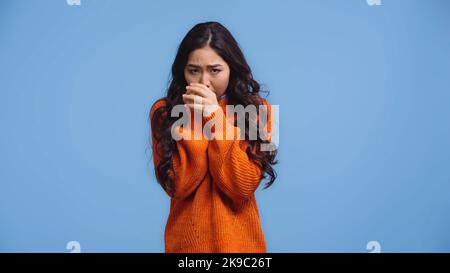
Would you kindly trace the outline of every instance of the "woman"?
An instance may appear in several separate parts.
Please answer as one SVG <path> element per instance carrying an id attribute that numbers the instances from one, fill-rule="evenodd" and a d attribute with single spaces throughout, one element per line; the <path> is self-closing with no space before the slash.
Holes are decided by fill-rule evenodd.
<path id="1" fill-rule="evenodd" d="M 262 231 L 254 192 L 267 174 L 270 179 L 265 188 L 271 185 L 276 177 L 276 173 L 272 167 L 275 163 L 276 150 L 266 151 L 260 149 L 262 144 L 270 144 L 271 126 L 270 120 L 256 139 L 249 137 L 250 124 L 255 124 L 255 120 L 244 114 L 244 128 L 236 126 L 237 120 L 234 115 L 228 115 L 225 105 L 265 106 L 267 117 L 271 118 L 271 107 L 267 100 L 260 98 L 260 86 L 252 77 L 251 70 L 231 33 L 222 24 L 215 22 L 206 22 L 195 25 L 186 35 L 180 45 L 172 66 L 172 78 L 165 97 L 155 102 L 151 108 L 150 117 L 152 132 L 152 147 L 156 178 L 164 190 L 171 198 L 170 212 L 165 229 L 165 252 L 266 252 L 266 242 Z M 208 125 L 215 137 L 207 138 L 200 129 L 200 138 L 174 138 L 174 136 L 193 136 L 199 132 L 189 118 L 188 126 L 175 126 L 178 117 L 172 117 L 172 109 L 178 105 L 183 105 L 191 113 L 201 113 L 201 125 Z M 215 136 L 228 131 L 244 135 L 245 138 L 221 138 Z M 216 121 L 222 122 L 223 127 L 214 125 Z"/>

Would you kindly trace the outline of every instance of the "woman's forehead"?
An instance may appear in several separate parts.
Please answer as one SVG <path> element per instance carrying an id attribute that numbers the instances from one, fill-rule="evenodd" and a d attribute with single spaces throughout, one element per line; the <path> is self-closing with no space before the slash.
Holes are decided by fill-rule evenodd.
<path id="1" fill-rule="evenodd" d="M 200 48 L 202 49 L 197 49 L 193 51 L 189 54 L 188 63 L 194 66 L 199 66 L 210 67 L 220 65 L 224 65 L 225 61 L 213 50 L 210 48 Z"/>

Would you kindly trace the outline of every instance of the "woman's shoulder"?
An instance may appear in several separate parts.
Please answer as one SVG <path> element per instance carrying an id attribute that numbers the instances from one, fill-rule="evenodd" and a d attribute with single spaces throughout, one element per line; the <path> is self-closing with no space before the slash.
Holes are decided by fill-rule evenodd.
<path id="1" fill-rule="evenodd" d="M 153 104 L 150 111 L 150 116 L 152 117 L 155 111 L 160 108 L 166 106 L 167 104 L 166 98 L 161 98 L 157 100 L 153 103 Z"/>
<path id="2" fill-rule="evenodd" d="M 271 105 L 269 101 L 266 98 L 260 97 L 258 99 L 258 105 L 263 106 L 265 106 L 270 112 L 271 106 Z"/>
<path id="3" fill-rule="evenodd" d="M 262 104 L 269 106 L 270 106 L 270 105 L 269 101 L 265 98 L 261 98 L 262 102 Z"/>

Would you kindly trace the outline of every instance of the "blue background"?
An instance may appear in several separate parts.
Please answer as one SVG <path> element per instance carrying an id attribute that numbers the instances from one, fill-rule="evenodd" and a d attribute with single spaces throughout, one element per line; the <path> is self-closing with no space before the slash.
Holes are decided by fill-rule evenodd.
<path id="1" fill-rule="evenodd" d="M 70 241 L 79 241 L 82 252 L 164 252 L 164 229 L 169 210 L 169 200 L 155 180 L 149 143 L 148 111 L 155 100 L 163 96 L 169 79 L 170 67 L 181 39 L 195 23 L 212 20 L 220 21 L 235 35 L 252 68 L 256 79 L 270 92 L 269 101 L 280 106 L 280 132 L 278 178 L 272 188 L 256 191 L 268 252 L 369 252 L 365 245 L 370 241 L 378 241 L 382 252 L 450 252 L 450 0 L 383 0 L 380 6 L 369 6 L 365 0 L 317 1 L 209 1 L 81 0 L 81 6 L 68 6 L 65 0 L 1 0 L 0 9 L 0 252 L 69 252 L 65 245 Z"/>

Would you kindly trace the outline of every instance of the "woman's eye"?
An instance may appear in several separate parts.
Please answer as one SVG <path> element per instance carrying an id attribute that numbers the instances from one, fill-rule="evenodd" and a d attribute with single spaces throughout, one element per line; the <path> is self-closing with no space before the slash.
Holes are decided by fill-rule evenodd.
<path id="1" fill-rule="evenodd" d="M 197 70 L 196 69 L 192 69 L 188 71 L 192 74 L 198 73 L 197 72 Z"/>
<path id="2" fill-rule="evenodd" d="M 212 72 L 215 74 L 219 73 L 221 70 L 217 69 L 212 69 Z"/>

